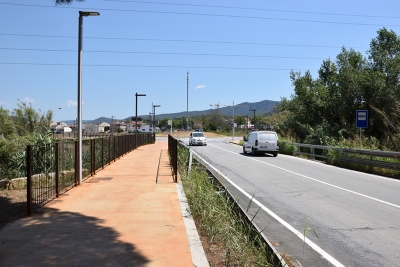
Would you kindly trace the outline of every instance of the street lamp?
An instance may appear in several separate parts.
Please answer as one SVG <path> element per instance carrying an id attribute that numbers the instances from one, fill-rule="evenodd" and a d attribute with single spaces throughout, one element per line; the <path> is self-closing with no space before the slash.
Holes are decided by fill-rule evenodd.
<path id="1" fill-rule="evenodd" d="M 255 116 L 256 109 L 252 109 L 248 111 L 253 111 L 254 113 L 253 121 L 254 123 L 254 129 L 256 129 Z"/>
<path id="2" fill-rule="evenodd" d="M 146 96 L 146 94 L 140 94 L 137 93 L 135 94 L 136 98 L 136 106 L 135 121 L 135 149 L 137 149 L 137 114 L 138 100 L 138 96 Z"/>
<path id="3" fill-rule="evenodd" d="M 79 11 L 79 15 L 78 44 L 78 106 L 78 111 L 77 109 L 78 115 L 78 143 L 78 175 L 79 185 L 82 181 L 82 41 L 83 21 L 83 17 L 92 16 L 99 16 L 100 14 L 99 12 L 89 11 Z"/>
<path id="4" fill-rule="evenodd" d="M 188 96 L 189 98 L 188 94 L 189 80 L 189 72 L 187 72 L 187 109 L 186 124 L 186 131 L 188 131 L 189 127 L 189 123 L 188 108 Z"/>
<path id="5" fill-rule="evenodd" d="M 161 107 L 161 105 L 153 105 L 153 117 L 154 115 L 153 124 L 153 128 L 152 126 L 153 130 L 153 131 L 155 135 L 155 118 L 156 120 L 155 109 L 157 107 Z"/>

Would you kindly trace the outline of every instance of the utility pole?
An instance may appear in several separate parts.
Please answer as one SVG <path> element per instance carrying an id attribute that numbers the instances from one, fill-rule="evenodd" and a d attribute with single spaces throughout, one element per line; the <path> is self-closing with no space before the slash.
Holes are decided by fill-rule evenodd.
<path id="1" fill-rule="evenodd" d="M 189 72 L 187 72 L 187 111 L 186 126 L 186 130 L 190 129 L 188 128 L 189 124 L 188 108 L 188 95 L 189 79 Z"/>
<path id="2" fill-rule="evenodd" d="M 110 126 L 111 129 L 111 133 L 113 133 L 113 123 L 115 116 L 111 116 L 112 120 L 111 127 Z"/>
<path id="3" fill-rule="evenodd" d="M 256 130 L 256 126 L 255 115 L 256 109 L 252 109 L 248 111 L 253 111 L 254 113 L 253 121 L 254 123 L 254 130 Z"/>
<path id="4" fill-rule="evenodd" d="M 247 135 L 248 133 L 249 119 L 247 114 L 246 127 L 247 131 Z"/>
<path id="5" fill-rule="evenodd" d="M 233 109 L 233 115 L 232 130 L 232 141 L 234 141 L 234 137 L 235 127 L 235 123 L 234 108 L 234 102 L 232 99 L 233 107 L 232 105 Z"/>

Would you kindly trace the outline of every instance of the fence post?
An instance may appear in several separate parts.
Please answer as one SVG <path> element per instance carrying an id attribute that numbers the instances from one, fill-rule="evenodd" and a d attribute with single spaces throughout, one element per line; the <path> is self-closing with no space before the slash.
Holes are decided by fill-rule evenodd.
<path id="1" fill-rule="evenodd" d="M 104 167 L 104 137 L 101 138 L 102 142 L 102 157 L 101 155 L 102 159 L 102 170 Z"/>
<path id="2" fill-rule="evenodd" d="M 91 176 L 95 175 L 96 171 L 96 139 L 94 138 L 90 140 L 93 142 L 91 142 L 92 146 L 92 172 Z"/>
<path id="3" fill-rule="evenodd" d="M 60 145 L 58 141 L 56 144 L 55 142 L 55 158 L 56 176 L 56 197 L 58 198 L 60 194 Z"/>
<path id="4" fill-rule="evenodd" d="M 113 136 L 114 148 L 114 163 L 116 160 L 116 138 L 117 137 Z"/>
<path id="5" fill-rule="evenodd" d="M 27 214 L 28 216 L 32 215 L 32 147 L 33 146 L 29 145 L 27 147 L 26 159 L 27 183 Z"/>

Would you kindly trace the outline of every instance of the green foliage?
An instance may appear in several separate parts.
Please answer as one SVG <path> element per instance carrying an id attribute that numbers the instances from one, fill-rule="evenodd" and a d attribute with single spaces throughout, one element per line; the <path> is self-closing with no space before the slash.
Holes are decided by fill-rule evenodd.
<path id="1" fill-rule="evenodd" d="M 49 126 L 52 120 L 53 112 L 49 111 L 46 113 L 41 113 L 40 108 L 37 112 L 30 103 L 29 106 L 24 102 L 20 101 L 18 104 L 18 108 L 14 109 L 13 114 L 13 119 L 18 135 L 22 136 L 25 135 L 39 133 L 44 133 Z"/>
<path id="2" fill-rule="evenodd" d="M 11 136 L 16 134 L 16 130 L 13 123 L 11 116 L 10 116 L 8 111 L 3 109 L 4 108 L 0 107 L 0 138 L 7 138 Z"/>
<path id="3" fill-rule="evenodd" d="M 178 167 L 182 178 L 182 182 L 187 199 L 190 206 L 190 211 L 195 220 L 200 230 L 207 234 L 210 241 L 214 243 L 224 244 L 226 266 L 272 266 L 269 260 L 271 256 L 267 254 L 265 245 L 260 234 L 243 218 L 238 214 L 238 206 L 227 195 L 223 194 L 223 189 L 211 183 L 207 171 L 201 166 L 193 164 L 190 174 L 187 170 L 187 166 L 189 154 L 187 149 L 182 147 L 178 149 Z M 257 215 L 256 213 L 253 218 Z"/>
<path id="4" fill-rule="evenodd" d="M 296 146 L 290 144 L 292 143 L 292 142 L 288 140 L 284 140 L 280 139 L 279 142 L 279 153 L 285 154 L 288 155 L 294 155 L 295 151 L 297 150 Z"/>
<path id="5" fill-rule="evenodd" d="M 237 126 L 244 125 L 246 125 L 246 119 L 245 117 L 241 115 L 237 115 L 235 118 L 235 122 L 237 123 Z"/>
<path id="6" fill-rule="evenodd" d="M 395 32 L 383 28 L 378 31 L 378 36 L 371 41 L 370 48 L 367 52 L 367 58 L 353 49 L 342 48 L 335 61 L 328 59 L 323 61 L 318 73 L 318 77 L 314 79 L 308 71 L 303 75 L 299 72 L 290 72 L 290 78 L 295 89 L 291 99 L 283 98 L 277 110 L 286 113 L 286 118 L 277 125 L 277 130 L 282 134 L 299 142 L 314 144 L 322 144 L 331 139 L 337 140 L 346 139 L 354 140 L 358 134 L 355 124 L 355 112 L 359 109 L 369 110 L 369 127 L 364 131 L 364 135 L 380 141 L 377 148 L 384 148 L 398 150 L 400 146 L 398 139 L 400 131 L 400 116 L 398 112 L 400 108 L 400 39 Z"/>
<path id="7" fill-rule="evenodd" d="M 26 176 L 26 149 L 27 145 L 42 145 L 52 143 L 52 137 L 49 128 L 52 118 L 52 110 L 45 113 L 34 110 L 31 104 L 29 106 L 25 103 L 19 100 L 18 108 L 14 109 L 11 115 L 10 115 L 9 111 L 0 108 L 0 179 L 9 179 Z M 41 164 L 45 164 L 43 161 Z"/>

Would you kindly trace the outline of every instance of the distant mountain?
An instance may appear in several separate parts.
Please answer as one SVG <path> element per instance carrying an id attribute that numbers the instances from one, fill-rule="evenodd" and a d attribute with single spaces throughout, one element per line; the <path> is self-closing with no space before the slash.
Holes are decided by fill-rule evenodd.
<path id="1" fill-rule="evenodd" d="M 235 104 L 234 108 L 234 112 L 235 116 L 240 115 L 245 116 L 254 114 L 253 111 L 248 111 L 251 109 L 256 109 L 256 115 L 263 115 L 267 113 L 272 111 L 275 106 L 281 102 L 279 101 L 263 100 L 263 101 L 252 103 L 246 102 L 238 104 Z M 165 114 L 156 114 L 156 118 L 159 119 L 166 118 L 170 119 L 179 118 L 183 117 L 187 115 L 186 111 L 182 112 Z M 200 116 L 208 114 L 215 112 L 216 107 L 207 110 L 199 111 L 189 111 L 188 113 L 189 117 Z M 228 116 L 232 116 L 233 111 L 232 106 L 220 106 L 219 111 L 221 115 Z M 145 116 L 142 117 L 146 118 Z"/>
<path id="2" fill-rule="evenodd" d="M 250 116 L 254 115 L 253 111 L 248 111 L 255 108 L 256 112 L 256 115 L 263 115 L 267 113 L 272 111 L 275 106 L 280 103 L 279 101 L 263 100 L 263 101 L 252 103 L 246 102 L 234 105 L 234 112 L 235 116 L 240 115 L 245 116 L 249 115 Z M 185 117 L 187 115 L 186 110 L 182 112 L 163 114 L 156 114 L 156 119 L 161 119 L 165 118 L 172 119 Z M 213 108 L 207 110 L 197 111 L 189 111 L 188 113 L 189 117 L 200 116 L 213 113 L 217 107 L 214 106 Z M 87 123 L 96 124 L 100 122 L 106 122 L 111 123 L 113 118 L 101 117 L 94 120 L 83 120 L 82 123 Z M 220 106 L 219 109 L 220 114 L 227 116 L 232 116 L 233 111 L 231 106 Z M 130 120 L 136 116 L 130 116 L 123 119 L 114 118 L 114 121 L 123 121 Z M 74 124 L 76 120 L 63 121 L 68 124 Z M 148 119 L 149 115 L 137 115 L 144 119 Z"/>

